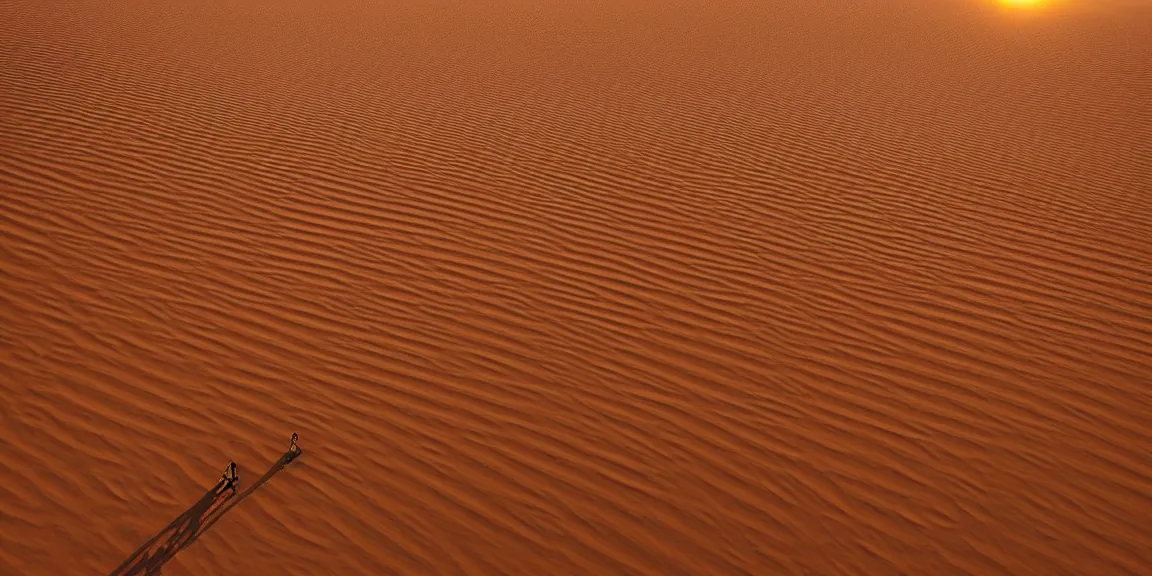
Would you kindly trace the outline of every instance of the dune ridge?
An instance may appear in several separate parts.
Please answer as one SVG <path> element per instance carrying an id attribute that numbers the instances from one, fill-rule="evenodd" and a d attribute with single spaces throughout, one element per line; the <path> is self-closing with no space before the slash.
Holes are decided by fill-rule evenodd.
<path id="1" fill-rule="evenodd" d="M 203 494 L 230 459 L 251 479 L 297 430 L 308 452 L 164 565 L 165 574 L 1151 574 L 1152 396 L 1152 49 L 1152 8 L 1136 2 L 1074 3 L 1024 18 L 978 0 L 853 2 L 472 2 L 251 1 L 67 3 L 7 0 L 0 11 L 0 287 L 0 574 L 107 574 Z"/>

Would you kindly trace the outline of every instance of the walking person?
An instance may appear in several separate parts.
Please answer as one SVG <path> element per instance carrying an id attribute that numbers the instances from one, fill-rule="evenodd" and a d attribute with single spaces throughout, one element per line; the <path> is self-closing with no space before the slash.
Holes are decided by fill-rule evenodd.
<path id="1" fill-rule="evenodd" d="M 285 455 L 285 463 L 290 462 L 301 454 L 301 450 L 297 444 L 298 440 L 298 434 L 294 432 L 290 439 L 290 444 L 287 452 Z"/>
<path id="2" fill-rule="evenodd" d="M 238 480 L 238 476 L 236 467 L 236 463 L 232 460 L 226 468 L 220 481 L 223 482 L 222 490 L 230 490 L 235 491 Z"/>

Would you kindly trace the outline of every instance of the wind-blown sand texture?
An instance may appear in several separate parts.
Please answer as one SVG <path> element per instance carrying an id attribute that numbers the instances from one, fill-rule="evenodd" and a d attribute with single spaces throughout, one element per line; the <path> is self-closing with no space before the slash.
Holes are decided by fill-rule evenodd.
<path id="1" fill-rule="evenodd" d="M 992 0 L 158 0 L 0 1 L 0 574 L 343 575 L 1152 575 L 1152 5 L 1144 1 L 1068 0 L 1037 10 L 1007 10 Z M 230 459 L 240 464 L 240 491 L 221 503 L 200 500 Z M 306 454 L 286 467 L 273 466 L 296 430 Z"/>

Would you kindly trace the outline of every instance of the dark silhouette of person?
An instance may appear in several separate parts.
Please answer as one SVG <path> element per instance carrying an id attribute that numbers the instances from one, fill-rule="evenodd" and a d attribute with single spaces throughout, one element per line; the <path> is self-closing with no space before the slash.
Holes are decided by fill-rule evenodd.
<path id="1" fill-rule="evenodd" d="M 286 461 L 290 462 L 292 460 L 300 454 L 301 450 L 297 444 L 298 440 L 298 434 L 294 432 L 291 437 L 289 446 L 288 451 L 286 455 Z"/>
<path id="2" fill-rule="evenodd" d="M 235 491 L 238 480 L 238 476 L 235 462 L 232 460 L 226 468 L 222 476 L 221 481 L 223 484 L 222 490 L 230 490 Z"/>

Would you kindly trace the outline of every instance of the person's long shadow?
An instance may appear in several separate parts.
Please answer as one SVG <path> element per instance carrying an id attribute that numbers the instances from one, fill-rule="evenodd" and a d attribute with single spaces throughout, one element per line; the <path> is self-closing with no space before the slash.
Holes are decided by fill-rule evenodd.
<path id="1" fill-rule="evenodd" d="M 196 503 L 148 541 L 112 572 L 109 576 L 159 575 L 163 566 L 180 551 L 188 547 L 224 515 L 267 482 L 290 461 L 288 452 L 277 459 L 263 476 L 248 488 L 239 494 L 225 488 L 224 481 L 220 481 Z"/>

